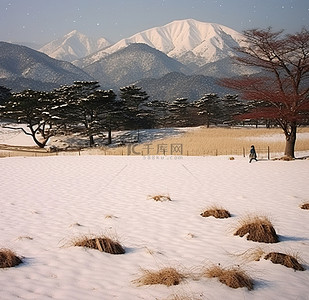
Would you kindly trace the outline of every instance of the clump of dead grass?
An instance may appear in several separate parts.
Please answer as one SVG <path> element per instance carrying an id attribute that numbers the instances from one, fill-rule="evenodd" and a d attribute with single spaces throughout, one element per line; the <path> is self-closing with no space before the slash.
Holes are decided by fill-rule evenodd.
<path id="1" fill-rule="evenodd" d="M 254 287 L 253 280 L 250 276 L 246 274 L 246 272 L 239 267 L 225 268 L 222 267 L 218 265 L 219 266 L 212 266 L 205 269 L 203 273 L 203 276 L 209 278 L 218 278 L 218 279 L 221 283 L 225 284 L 230 287 L 235 289 L 245 287 L 249 290 L 253 290 Z"/>
<path id="2" fill-rule="evenodd" d="M 225 209 L 221 207 L 213 206 L 211 206 L 202 213 L 200 214 L 202 217 L 206 217 L 213 216 L 213 217 L 222 219 L 223 218 L 227 218 L 231 217 L 230 212 Z"/>
<path id="3" fill-rule="evenodd" d="M 22 259 L 15 254 L 12 250 L 5 248 L 1 248 L 0 251 L 0 268 L 7 268 L 14 267 L 22 263 Z"/>
<path id="4" fill-rule="evenodd" d="M 300 207 L 300 208 L 305 210 L 309 210 L 309 203 L 303 203 Z"/>
<path id="5" fill-rule="evenodd" d="M 148 195 L 148 197 L 146 198 L 151 199 L 158 202 L 171 201 L 171 199 L 170 195 L 158 194 L 160 195 Z"/>
<path id="6" fill-rule="evenodd" d="M 172 267 L 166 267 L 157 271 L 143 270 L 145 269 L 142 270 L 143 274 L 142 276 L 132 282 L 140 286 L 145 285 L 149 285 L 162 284 L 168 286 L 178 285 L 185 277 L 185 275 L 179 272 L 179 271 Z"/>
<path id="7" fill-rule="evenodd" d="M 239 227 L 233 235 L 238 235 L 241 237 L 247 235 L 247 240 L 251 240 L 256 242 L 271 243 L 275 243 L 279 242 L 279 237 L 278 237 L 274 228 L 271 222 L 267 217 L 263 216 L 248 216 L 248 217 L 240 221 Z"/>
<path id="8" fill-rule="evenodd" d="M 276 264 L 280 264 L 289 268 L 293 268 L 294 270 L 303 271 L 306 269 L 300 264 L 295 256 L 278 252 L 271 252 L 264 256 L 265 261 L 266 260 L 270 260 L 272 263 Z"/>
<path id="9" fill-rule="evenodd" d="M 73 246 L 76 246 L 89 248 L 112 254 L 124 254 L 125 250 L 121 244 L 117 240 L 104 235 L 100 236 L 84 236 L 77 238 L 73 241 Z"/>
<path id="10" fill-rule="evenodd" d="M 242 253 L 238 254 L 232 254 L 235 256 L 241 259 L 241 261 L 246 262 L 256 261 L 260 261 L 265 254 L 265 251 L 260 247 L 256 247 L 258 248 L 251 248 L 247 250 Z"/>

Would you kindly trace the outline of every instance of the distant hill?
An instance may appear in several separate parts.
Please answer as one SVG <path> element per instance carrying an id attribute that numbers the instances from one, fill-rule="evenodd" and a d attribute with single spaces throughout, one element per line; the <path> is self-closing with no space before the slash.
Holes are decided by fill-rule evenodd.
<path id="1" fill-rule="evenodd" d="M 172 101 L 177 98 L 184 97 L 191 101 L 197 100 L 205 94 L 210 93 L 216 93 L 220 96 L 222 96 L 229 93 L 233 94 L 233 91 L 218 85 L 218 81 L 214 78 L 201 75 L 186 75 L 181 73 L 173 72 L 166 75 L 160 78 L 156 79 L 143 79 L 135 82 L 136 85 L 142 87 L 147 93 L 151 97 L 150 100 L 157 100 Z"/>
<path id="2" fill-rule="evenodd" d="M 4 42 L 0 42 L 0 84 L 17 91 L 27 88 L 42 90 L 66 84 L 71 84 L 75 81 L 80 80 L 93 80 L 93 78 L 83 71 L 72 64 L 68 62 L 61 61 L 51 58 L 47 55 L 27 47 Z"/>
<path id="3" fill-rule="evenodd" d="M 260 72 L 260 70 L 256 67 L 252 67 L 241 65 L 235 61 L 231 58 L 228 57 L 211 63 L 206 64 L 196 70 L 193 74 L 200 75 L 208 76 L 218 78 L 225 78 L 236 77 L 244 75 L 250 75 L 255 74 Z"/>
<path id="4" fill-rule="evenodd" d="M 189 68 L 174 59 L 169 57 L 165 54 L 145 44 L 130 44 L 129 46 L 114 53 L 84 68 L 85 73 L 86 72 L 101 83 L 102 87 L 117 89 L 132 83 L 139 79 L 150 78 L 158 78 L 171 72 L 182 72 L 186 73 L 190 72 Z"/>

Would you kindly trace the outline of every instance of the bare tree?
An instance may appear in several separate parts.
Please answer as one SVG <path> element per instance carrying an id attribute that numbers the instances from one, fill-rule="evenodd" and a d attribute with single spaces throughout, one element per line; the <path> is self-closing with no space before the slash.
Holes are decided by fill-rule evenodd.
<path id="1" fill-rule="evenodd" d="M 239 79 L 223 79 L 221 82 L 223 85 L 238 91 L 243 99 L 258 101 L 263 101 L 266 105 L 258 105 L 251 111 L 240 116 L 244 119 L 271 119 L 276 121 L 282 129 L 286 137 L 285 156 L 294 157 L 297 128 L 308 117 L 309 111 L 309 31 L 305 28 L 294 34 L 283 34 L 283 31 L 274 31 L 270 28 L 266 29 L 255 29 L 244 31 L 245 41 L 244 46 L 238 49 L 241 55 L 237 59 L 240 63 L 260 68 L 263 75 L 244 76 Z"/>

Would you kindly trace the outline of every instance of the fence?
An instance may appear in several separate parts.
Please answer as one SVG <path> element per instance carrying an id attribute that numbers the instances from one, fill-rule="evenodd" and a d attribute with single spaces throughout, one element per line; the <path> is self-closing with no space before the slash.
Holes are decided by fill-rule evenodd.
<path id="1" fill-rule="evenodd" d="M 130 156 L 149 156 L 158 155 L 163 156 L 171 154 L 167 152 L 163 152 L 154 154 L 149 154 L 145 151 L 137 152 L 132 152 L 129 147 L 124 147 L 120 148 L 88 148 L 75 150 L 65 151 L 61 151 L 49 152 L 45 150 L 38 150 L 14 149 L 10 149 L 0 150 L 0 157 L 34 157 L 57 156 L 71 156 L 94 155 L 107 155 Z M 180 156 L 210 156 L 231 155 L 247 157 L 249 156 L 249 149 L 241 148 L 236 149 L 210 149 L 204 150 L 200 149 L 196 150 L 187 150 L 185 149 L 182 151 L 173 155 Z M 263 159 L 268 160 L 273 158 L 277 156 L 282 156 L 282 153 L 275 152 L 271 152 L 270 145 L 266 148 L 255 148 L 259 159 Z"/>

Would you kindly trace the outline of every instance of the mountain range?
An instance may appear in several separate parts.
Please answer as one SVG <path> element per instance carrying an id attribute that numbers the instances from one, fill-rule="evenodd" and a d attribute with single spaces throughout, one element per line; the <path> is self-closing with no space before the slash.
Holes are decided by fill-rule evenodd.
<path id="1" fill-rule="evenodd" d="M 75 81 L 80 80 L 94 80 L 91 76 L 69 62 L 61 61 L 52 58 L 47 55 L 27 47 L 4 42 L 0 42 L 0 84 L 14 90 L 28 89 L 28 88 L 40 90 L 47 89 L 51 89 L 60 85 L 71 84 Z"/>
<path id="2" fill-rule="evenodd" d="M 239 33 L 225 26 L 213 23 L 200 22 L 192 19 L 186 19 L 172 22 L 162 27 L 156 27 L 136 34 L 128 38 L 123 39 L 118 42 L 87 57 L 73 63 L 80 67 L 84 67 L 93 63 L 119 50 L 124 48 L 133 43 L 143 43 L 148 45 L 187 65 L 200 66 L 228 57 L 235 56 L 236 52 L 235 47 L 239 47 L 243 42 L 243 36 Z"/>
<path id="3" fill-rule="evenodd" d="M 115 89 L 134 83 L 140 84 L 149 93 L 146 88 L 154 92 L 161 90 L 158 85 L 168 79 L 170 89 L 179 95 L 177 91 L 182 90 L 184 94 L 192 96 L 194 88 L 202 93 L 207 86 L 206 93 L 217 92 L 226 92 L 213 78 L 231 77 L 256 73 L 256 69 L 245 67 L 235 66 L 231 57 L 237 56 L 237 48 L 243 45 L 243 35 L 223 25 L 201 22 L 190 19 L 171 22 L 163 26 L 150 29 L 121 40 L 112 45 L 105 38 L 91 39 L 75 30 L 64 36 L 43 46 L 39 52 L 26 47 L 6 43 L 2 42 L 0 46 L 0 84 L 16 89 L 21 89 L 28 85 L 35 86 L 42 84 L 42 89 L 58 85 L 71 83 L 75 80 L 98 80 L 104 89 Z M 187 92 L 183 91 L 186 86 Z M 157 87 L 152 90 L 153 85 Z"/>
<path id="4" fill-rule="evenodd" d="M 75 60 L 80 59 L 91 54 L 107 47 L 111 45 L 111 43 L 103 37 L 98 39 L 90 38 L 76 30 L 74 30 L 63 37 L 50 42 L 39 49 L 39 51 L 43 52 L 51 57 L 56 59 L 63 60 L 71 62 Z"/>

